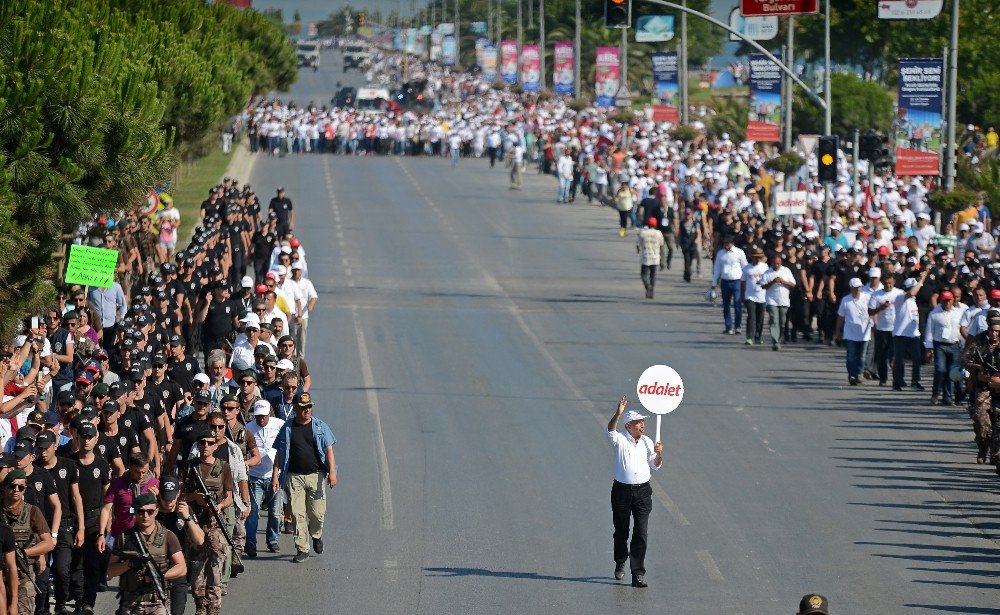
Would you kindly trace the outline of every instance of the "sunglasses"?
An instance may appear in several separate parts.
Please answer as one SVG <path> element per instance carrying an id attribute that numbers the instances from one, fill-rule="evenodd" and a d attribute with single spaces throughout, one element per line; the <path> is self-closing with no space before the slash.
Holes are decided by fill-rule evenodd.
<path id="1" fill-rule="evenodd" d="M 9 485 L 9 488 L 15 492 L 22 492 L 26 491 L 27 487 L 26 484 L 12 484 L 14 485 Z"/>
<path id="2" fill-rule="evenodd" d="M 222 406 L 223 410 L 230 411 L 235 410 L 239 410 L 239 406 Z"/>
<path id="3" fill-rule="evenodd" d="M 243 385 L 247 385 L 256 384 L 256 380 L 244 380 L 240 383 Z"/>
<path id="4" fill-rule="evenodd" d="M 291 390 L 295 390 L 299 387 L 295 386 L 282 386 L 281 389 L 284 390 L 288 391 Z"/>
<path id="5" fill-rule="evenodd" d="M 271 370 L 276 369 L 276 366 L 274 365 L 266 365 L 265 363 L 264 369 Z"/>
<path id="6" fill-rule="evenodd" d="M 138 509 L 135 514 L 138 516 L 151 516 L 156 514 L 157 510 L 153 508 L 145 508 L 141 509 Z"/>
<path id="7" fill-rule="evenodd" d="M 199 446 L 203 445 L 206 446 L 214 445 L 216 441 L 212 440 L 206 440 L 199 440 L 198 443 Z"/>
<path id="8" fill-rule="evenodd" d="M 210 425 L 210 428 L 214 431 L 219 431 L 225 429 L 225 425 Z"/>

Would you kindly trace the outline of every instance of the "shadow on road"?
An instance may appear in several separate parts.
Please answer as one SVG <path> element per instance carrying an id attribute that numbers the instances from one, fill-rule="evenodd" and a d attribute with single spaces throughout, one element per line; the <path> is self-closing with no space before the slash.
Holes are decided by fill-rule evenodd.
<path id="1" fill-rule="evenodd" d="M 551 575 L 545 575 L 531 572 L 497 571 L 481 568 L 435 567 L 424 568 L 425 572 L 434 573 L 426 576 L 439 577 L 455 577 L 478 576 L 485 577 L 548 581 L 571 582 L 606 585 L 618 585 L 622 584 L 604 577 L 567 577 Z"/>

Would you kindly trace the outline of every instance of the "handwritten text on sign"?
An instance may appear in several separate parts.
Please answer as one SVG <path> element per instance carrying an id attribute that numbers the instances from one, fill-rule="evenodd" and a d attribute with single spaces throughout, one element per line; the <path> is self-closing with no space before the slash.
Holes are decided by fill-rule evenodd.
<path id="1" fill-rule="evenodd" d="M 67 283 L 107 288 L 113 286 L 115 269 L 118 261 L 118 251 L 75 244 L 70 247 L 70 256 L 67 266 L 65 279 Z"/>

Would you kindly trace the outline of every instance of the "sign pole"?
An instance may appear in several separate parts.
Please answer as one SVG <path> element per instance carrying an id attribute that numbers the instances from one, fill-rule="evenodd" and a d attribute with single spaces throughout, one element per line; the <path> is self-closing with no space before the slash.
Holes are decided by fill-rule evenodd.
<path id="1" fill-rule="evenodd" d="M 785 141 L 784 146 L 786 151 L 790 151 L 792 147 L 793 128 L 792 124 L 793 104 L 794 82 L 786 76 L 787 89 L 785 103 L 786 107 L 785 118 Z M 787 30 L 786 54 L 783 59 L 789 68 L 793 68 L 794 60 L 794 39 L 795 15 L 789 15 L 787 22 Z"/>
<path id="2" fill-rule="evenodd" d="M 959 18 L 960 10 L 960 0 L 952 0 L 951 31 L 948 58 L 948 73 L 947 96 L 948 102 L 946 136 L 947 134 L 947 143 L 944 157 L 945 162 L 943 187 L 945 191 L 951 191 L 954 186 L 956 171 L 956 113 L 957 91 L 958 57 Z"/>
<path id="3" fill-rule="evenodd" d="M 574 46 L 574 98 L 582 98 L 581 69 L 582 59 L 581 50 L 581 0 L 576 0 L 575 5 L 575 23 Z"/>
<path id="4" fill-rule="evenodd" d="M 656 414 L 656 436 L 654 442 L 661 442 L 661 423 L 662 415 Z"/>
<path id="5" fill-rule="evenodd" d="M 680 123 L 684 125 L 688 124 L 689 118 L 688 87 L 688 65 L 687 32 L 687 13 L 683 10 L 680 15 L 681 25 L 680 50 L 680 60 L 679 64 L 680 72 Z M 685 9 L 687 6 L 687 0 L 682 0 L 681 4 Z"/>

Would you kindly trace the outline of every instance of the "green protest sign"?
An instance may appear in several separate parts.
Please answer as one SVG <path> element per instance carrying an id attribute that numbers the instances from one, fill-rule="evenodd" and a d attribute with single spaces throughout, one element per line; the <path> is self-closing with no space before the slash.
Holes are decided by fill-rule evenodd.
<path id="1" fill-rule="evenodd" d="M 66 270 L 65 281 L 69 283 L 106 288 L 113 286 L 115 269 L 118 261 L 118 251 L 74 244 L 70 248 L 70 255 Z"/>

